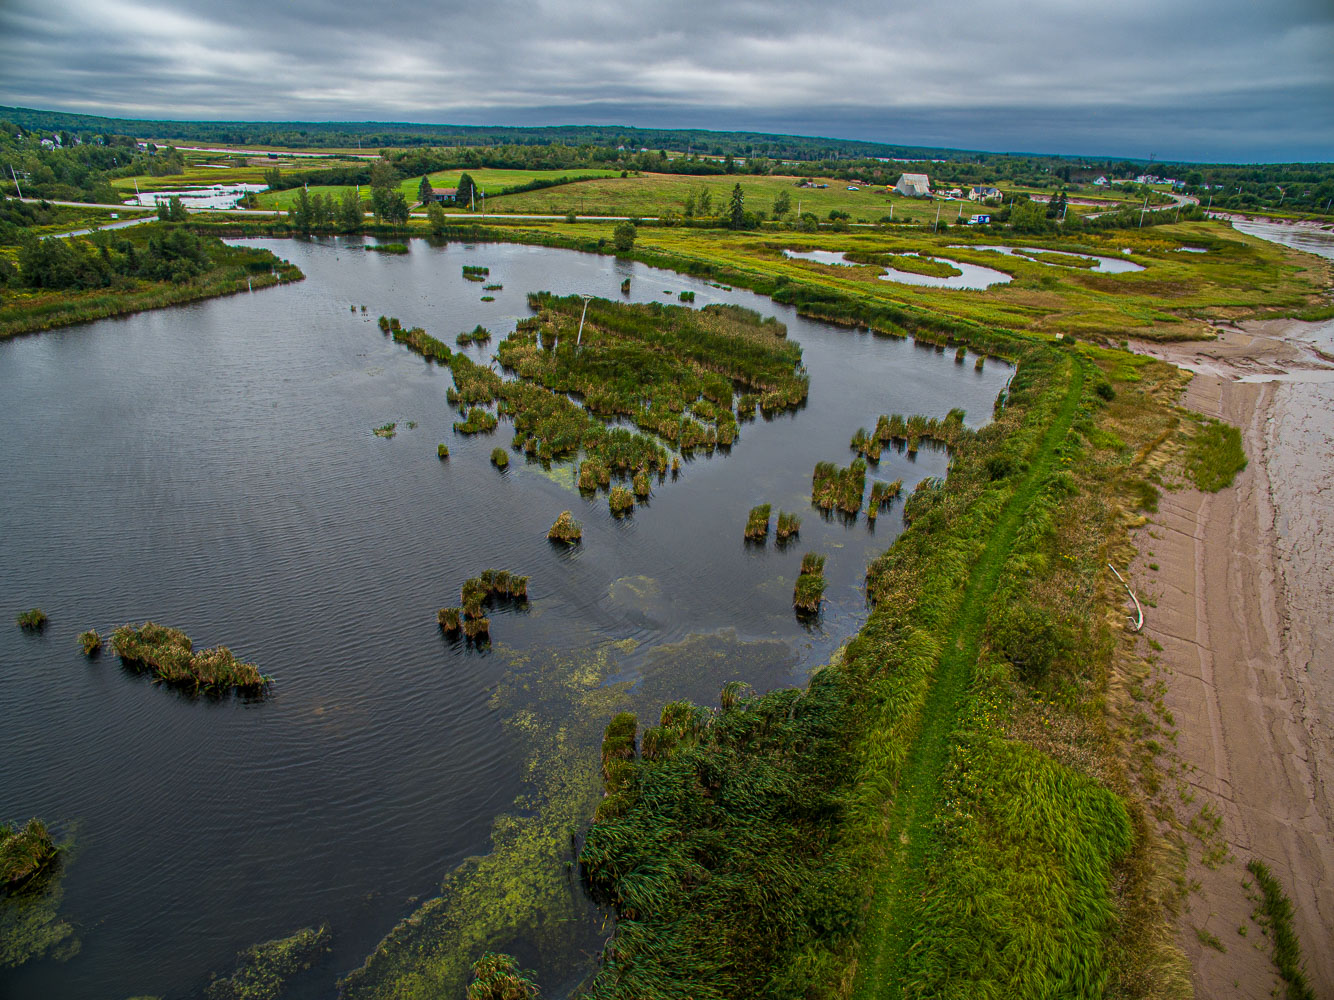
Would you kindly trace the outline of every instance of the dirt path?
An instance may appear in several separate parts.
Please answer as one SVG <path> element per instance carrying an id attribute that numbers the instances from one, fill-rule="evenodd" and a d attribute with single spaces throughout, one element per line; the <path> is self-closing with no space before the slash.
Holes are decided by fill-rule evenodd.
<path id="1" fill-rule="evenodd" d="M 1156 598 L 1157 607 L 1147 609 L 1145 635 L 1161 644 L 1168 688 L 1165 700 L 1178 728 L 1178 754 L 1190 769 L 1179 815 L 1187 821 L 1208 805 L 1222 816 L 1220 831 L 1233 858 L 1213 868 L 1201 862 L 1204 844 L 1192 838 L 1188 877 L 1196 882 L 1180 929 L 1199 997 L 1269 997 L 1276 982 L 1266 939 L 1249 917 L 1254 907 L 1243 887 L 1245 861 L 1256 856 L 1269 865 L 1292 899 L 1309 977 L 1319 996 L 1334 996 L 1334 735 L 1334 396 L 1334 368 L 1310 345 L 1323 343 L 1326 333 L 1307 324 L 1272 322 L 1224 332 L 1222 341 L 1203 344 L 1140 345 L 1136 348 L 1197 372 L 1184 401 L 1189 408 L 1240 426 L 1249 462 L 1232 487 L 1212 495 L 1190 490 L 1163 493 L 1159 511 L 1137 539 L 1136 586 Z M 1197 929 L 1213 935 L 1226 951 L 1205 943 Z"/>

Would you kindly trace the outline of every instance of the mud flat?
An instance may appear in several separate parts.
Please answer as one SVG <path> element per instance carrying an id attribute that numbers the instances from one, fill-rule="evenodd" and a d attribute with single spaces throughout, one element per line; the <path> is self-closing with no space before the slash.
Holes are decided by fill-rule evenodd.
<path id="1" fill-rule="evenodd" d="M 1264 997 L 1278 984 L 1265 938 L 1252 919 L 1254 888 L 1244 866 L 1254 856 L 1269 865 L 1292 899 L 1309 980 L 1319 996 L 1334 994 L 1334 989 L 1334 825 L 1330 783 L 1334 770 L 1334 518 L 1334 365 L 1313 346 L 1325 339 L 1316 324 L 1269 320 L 1221 330 L 1216 343 L 1138 344 L 1135 348 L 1196 372 L 1183 401 L 1186 407 L 1241 427 L 1249 463 L 1231 487 L 1210 495 L 1189 488 L 1163 494 L 1158 512 L 1138 537 L 1137 586 L 1157 600 L 1146 614 L 1145 635 L 1161 644 L 1167 687 L 1165 699 L 1179 731 L 1177 748 L 1194 801 L 1182 813 L 1183 820 L 1208 804 L 1222 816 L 1220 831 L 1231 857 L 1205 865 L 1192 841 L 1187 876 L 1191 883 L 1179 937 L 1194 967 L 1197 995 Z"/>

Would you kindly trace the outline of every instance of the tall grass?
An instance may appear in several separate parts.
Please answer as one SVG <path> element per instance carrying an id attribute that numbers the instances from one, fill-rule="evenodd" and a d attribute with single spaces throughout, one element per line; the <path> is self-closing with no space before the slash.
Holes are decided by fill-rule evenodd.
<path id="1" fill-rule="evenodd" d="M 44 822 L 34 817 L 20 828 L 0 823 L 0 888 L 11 889 L 21 886 L 37 875 L 57 857 L 58 849 Z"/>
<path id="2" fill-rule="evenodd" d="M 1214 493 L 1231 485 L 1238 473 L 1245 469 L 1247 460 L 1241 441 L 1239 428 L 1214 420 L 1206 420 L 1196 431 L 1186 449 L 1185 464 L 1187 474 L 1199 490 Z"/>
<path id="3" fill-rule="evenodd" d="M 272 680 L 261 674 L 255 664 L 238 661 L 228 648 L 223 646 L 195 652 L 189 637 L 183 632 L 148 621 L 141 626 L 124 625 L 114 629 L 111 648 L 128 665 L 149 671 L 157 681 L 198 691 L 228 691 L 233 689 L 252 692 L 262 691 Z"/>
<path id="4" fill-rule="evenodd" d="M 1253 859 L 1246 864 L 1262 893 L 1258 911 L 1271 933 L 1273 942 L 1272 959 L 1285 985 L 1285 1000 L 1315 1000 L 1316 994 L 1306 976 L 1299 940 L 1293 927 L 1293 912 L 1291 903 L 1282 886 L 1264 863 L 1258 859 Z"/>

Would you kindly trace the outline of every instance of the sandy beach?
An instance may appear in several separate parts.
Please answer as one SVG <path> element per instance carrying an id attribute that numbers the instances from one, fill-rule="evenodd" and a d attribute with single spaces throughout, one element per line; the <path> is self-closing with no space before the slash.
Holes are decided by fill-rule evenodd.
<path id="1" fill-rule="evenodd" d="M 1203 846 L 1190 835 L 1187 876 L 1192 882 L 1178 937 L 1193 965 L 1199 997 L 1268 997 L 1278 982 L 1269 954 L 1269 941 L 1250 917 L 1254 909 L 1245 863 L 1253 857 L 1265 861 L 1291 897 L 1309 977 L 1319 996 L 1334 996 L 1334 812 L 1329 786 L 1334 770 L 1334 369 L 1330 325 L 1276 320 L 1223 329 L 1217 342 L 1186 344 L 1136 344 L 1136 349 L 1196 372 L 1183 401 L 1188 408 L 1239 426 L 1249 462 L 1232 487 L 1211 495 L 1188 488 L 1163 493 L 1159 510 L 1138 534 L 1133 584 L 1158 605 L 1146 610 L 1145 637 L 1158 642 L 1187 786 L 1175 809 L 1184 823 L 1208 806 L 1223 818 L 1219 828 L 1231 858 L 1213 866 L 1202 863 Z"/>

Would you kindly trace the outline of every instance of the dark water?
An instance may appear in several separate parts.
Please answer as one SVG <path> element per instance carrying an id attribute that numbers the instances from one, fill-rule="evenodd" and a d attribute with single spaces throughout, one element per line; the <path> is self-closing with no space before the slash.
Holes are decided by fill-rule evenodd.
<path id="1" fill-rule="evenodd" d="M 534 656 L 634 637 L 644 651 L 719 628 L 788 644 L 795 681 L 855 630 L 866 615 L 860 586 L 866 563 L 901 530 L 900 502 L 875 527 L 824 520 L 809 505 L 809 475 L 816 460 L 850 461 L 849 436 L 882 412 L 943 414 L 962 405 L 974 425 L 985 421 L 1010 369 L 991 361 L 981 373 L 934 350 L 803 320 L 760 297 L 610 258 L 537 248 L 414 244 L 408 257 L 387 257 L 339 243 L 265 243 L 306 271 L 305 283 L 0 343 L 0 392 L 7 420 L 0 446 L 0 615 L 0 765 L 0 817 L 43 816 L 76 841 L 61 913 L 77 925 L 83 950 L 66 964 L 42 961 L 0 975 L 0 997 L 188 996 L 244 947 L 326 918 L 336 930 L 335 950 L 315 995 L 323 995 L 462 858 L 486 849 L 490 822 L 520 791 L 524 746 L 489 701 L 505 659 L 443 641 L 433 617 L 465 578 L 491 565 L 530 574 L 531 610 L 491 615 L 494 640 Z M 569 466 L 491 468 L 488 453 L 511 434 L 455 437 L 445 395 L 451 376 L 381 336 L 372 319 L 384 312 L 446 340 L 480 322 L 502 338 L 537 288 L 617 297 L 626 275 L 638 302 L 693 289 L 697 305 L 728 300 L 779 316 L 802 346 L 811 378 L 810 403 L 796 415 L 745 425 L 731 453 L 693 460 L 626 521 L 573 491 Z M 190 700 L 125 672 L 111 654 L 88 662 L 76 649 L 77 632 L 150 618 L 184 629 L 200 646 L 224 643 L 278 679 L 265 702 Z M 741 535 L 748 508 L 763 501 L 802 514 L 801 542 L 783 552 L 745 547 Z M 791 586 L 803 551 L 826 552 L 829 607 L 811 629 L 792 616 Z M 944 453 L 923 451 L 915 461 L 887 452 L 876 475 L 912 483 L 946 470 Z M 584 544 L 570 553 L 551 548 L 544 531 L 566 507 L 584 523 Z M 459 275 L 461 263 L 485 264 L 504 287 L 492 304 Z M 20 632 L 12 618 L 30 605 L 45 608 L 51 623 L 40 637 Z M 398 420 L 397 437 L 378 440 L 371 428 Z M 439 441 L 452 449 L 448 463 L 434 456 Z"/>

